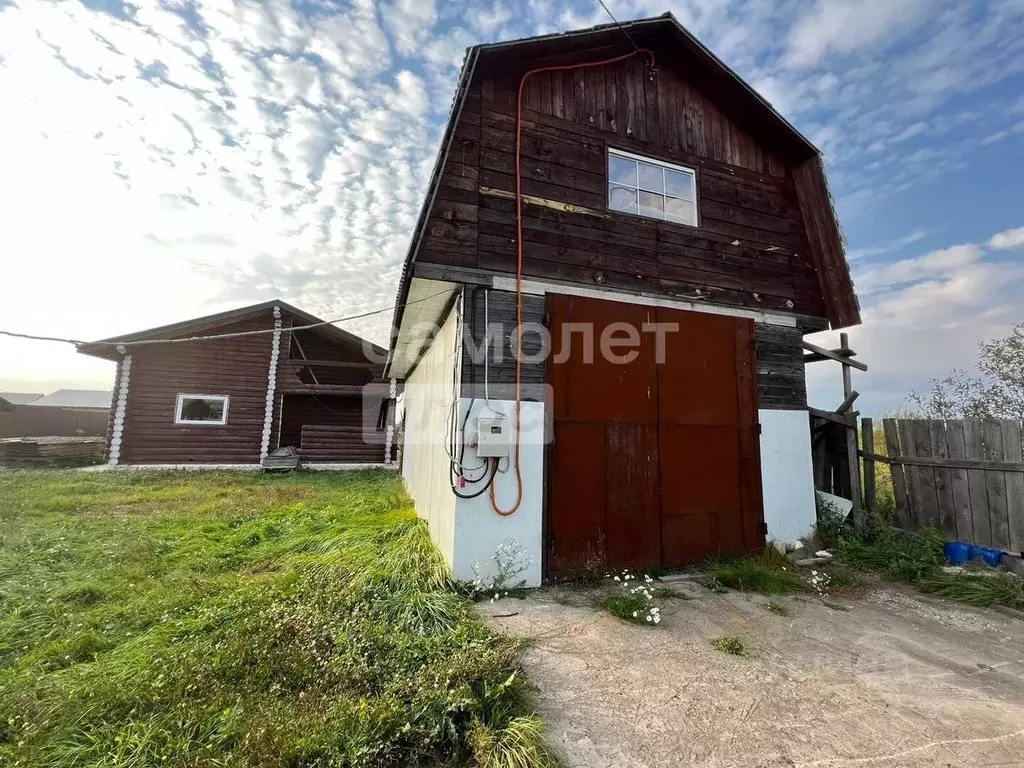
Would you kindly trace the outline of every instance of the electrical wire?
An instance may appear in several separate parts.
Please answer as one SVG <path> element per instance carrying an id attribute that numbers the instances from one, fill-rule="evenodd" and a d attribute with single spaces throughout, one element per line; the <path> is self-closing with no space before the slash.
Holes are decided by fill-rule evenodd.
<path id="1" fill-rule="evenodd" d="M 641 50 L 619 21 L 617 20 L 603 0 L 598 0 L 600 4 L 607 14 L 622 33 L 639 53 Z"/>
<path id="2" fill-rule="evenodd" d="M 522 184 L 522 113 L 523 93 L 527 81 L 531 76 L 544 72 L 565 71 L 605 66 L 629 59 L 637 55 L 650 57 L 650 65 L 653 70 L 655 61 L 653 53 L 647 49 L 636 48 L 634 52 L 603 60 L 587 63 L 540 67 L 529 70 L 521 77 L 518 88 L 516 106 L 515 174 L 516 226 L 516 312 L 517 318 L 515 376 L 515 423 L 514 466 L 517 488 L 516 501 L 509 509 L 502 509 L 496 500 L 495 485 L 491 483 L 490 498 L 493 511 L 504 517 L 513 515 L 522 504 L 524 492 L 520 462 L 521 454 L 521 398 L 522 378 L 521 374 L 523 303 L 523 293 L 522 288 L 524 251 L 523 247 Z M 625 31 L 620 24 L 620 30 Z"/>
<path id="3" fill-rule="evenodd" d="M 255 330 L 203 336 L 196 336 L 165 339 L 152 339 L 132 341 L 87 341 L 70 338 L 46 336 L 0 330 L 0 335 L 31 340 L 67 343 L 77 346 L 94 346 L 129 347 L 158 344 L 167 344 L 226 339 L 275 333 L 286 329 L 271 328 Z M 358 314 L 301 326 L 294 326 L 286 330 L 293 331 L 311 329 L 364 318 L 393 311 L 398 307 L 392 306 Z M 441 291 L 429 296 L 407 302 L 400 307 L 406 307 L 448 294 L 450 291 Z"/>

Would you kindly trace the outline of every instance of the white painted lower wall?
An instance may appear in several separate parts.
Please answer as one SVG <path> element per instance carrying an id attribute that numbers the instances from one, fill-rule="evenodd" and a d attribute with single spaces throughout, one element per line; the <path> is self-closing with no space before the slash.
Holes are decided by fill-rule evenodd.
<path id="1" fill-rule="evenodd" d="M 542 575 L 542 532 L 545 422 L 545 405 L 539 402 L 521 402 L 520 472 L 523 486 L 522 500 L 516 512 L 507 516 L 500 515 L 493 509 L 489 492 L 472 499 L 458 499 L 456 503 L 456 521 L 452 565 L 455 579 L 472 580 L 479 574 L 488 585 L 502 567 L 495 559 L 496 552 L 500 562 L 508 563 L 510 552 L 514 554 L 512 566 L 517 572 L 508 578 L 508 587 L 523 581 L 529 587 L 540 586 Z M 466 430 L 472 435 L 477 416 L 495 417 L 497 411 L 507 416 L 514 438 L 515 402 L 511 400 L 491 400 L 488 405 L 478 399 L 461 398 L 459 424 L 472 406 Z M 508 511 L 515 504 L 517 493 L 516 474 L 511 459 L 502 459 L 494 482 L 497 507 Z M 483 462 L 477 458 L 475 448 L 467 446 L 463 462 L 470 468 Z M 473 486 L 468 486 L 461 493 L 469 493 Z"/>
<path id="2" fill-rule="evenodd" d="M 759 420 L 762 427 L 760 443 L 764 515 L 768 539 L 790 542 L 811 535 L 816 521 L 816 510 L 808 413 L 804 410 L 759 410 Z"/>
<path id="3" fill-rule="evenodd" d="M 402 472 L 406 487 L 414 501 L 418 515 L 427 521 L 432 539 L 449 563 L 453 561 L 455 522 L 455 499 L 450 489 L 448 456 L 445 449 L 446 432 L 455 390 L 453 382 L 458 372 L 458 355 L 461 349 L 459 336 L 461 329 L 455 312 L 451 312 L 430 347 L 406 382 L 403 397 L 404 443 L 402 457 Z"/>

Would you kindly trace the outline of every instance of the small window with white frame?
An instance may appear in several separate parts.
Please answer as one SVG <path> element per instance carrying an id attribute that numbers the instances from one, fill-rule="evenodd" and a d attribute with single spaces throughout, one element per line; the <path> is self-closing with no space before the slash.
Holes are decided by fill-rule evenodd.
<path id="1" fill-rule="evenodd" d="M 608 205 L 611 210 L 693 226 L 698 225 L 695 170 L 684 166 L 675 165 L 609 148 L 608 153 Z"/>
<path id="2" fill-rule="evenodd" d="M 178 394 L 176 408 L 175 423 L 186 425 L 227 425 L 229 397 L 220 395 L 186 394 Z"/>

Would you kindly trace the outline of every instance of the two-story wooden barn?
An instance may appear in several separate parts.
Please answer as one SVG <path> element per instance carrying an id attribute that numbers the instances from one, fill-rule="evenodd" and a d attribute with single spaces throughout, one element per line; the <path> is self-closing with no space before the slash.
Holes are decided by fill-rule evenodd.
<path id="1" fill-rule="evenodd" d="M 751 551 L 765 544 L 765 537 L 791 539 L 809 532 L 816 518 L 801 341 L 804 333 L 858 324 L 860 316 L 819 151 L 760 96 L 669 15 L 614 26 L 469 48 L 449 122 L 400 283 L 388 375 L 404 379 L 404 479 L 458 578 L 470 578 L 477 562 L 486 572 L 499 545 L 508 544 L 529 567 L 522 575 L 529 583 L 582 566 L 677 566 L 706 556 Z"/>
<path id="2" fill-rule="evenodd" d="M 237 465 L 258 467 L 271 451 L 287 445 L 296 448 L 304 463 L 376 465 L 390 463 L 393 456 L 389 406 L 392 401 L 390 387 L 379 379 L 387 351 L 278 299 L 246 307 L 82 345 L 77 351 L 117 362 L 113 405 L 108 432 L 108 460 L 111 465 Z"/>

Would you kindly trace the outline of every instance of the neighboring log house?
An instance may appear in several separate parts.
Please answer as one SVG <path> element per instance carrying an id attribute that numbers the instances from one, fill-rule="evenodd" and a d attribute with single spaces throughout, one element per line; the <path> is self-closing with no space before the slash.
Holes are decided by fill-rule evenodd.
<path id="1" fill-rule="evenodd" d="M 674 19 L 665 17 L 469 48 L 442 145 L 402 274 L 387 375 L 405 380 L 403 472 L 418 509 L 460 579 L 495 570 L 494 558 L 516 553 L 528 583 L 583 567 L 679 566 L 703 557 L 757 550 L 768 538 L 793 539 L 810 532 L 816 518 L 801 337 L 806 333 L 858 324 L 860 315 L 819 150 Z M 614 355 L 597 349 L 598 339 L 624 343 Z M 678 328 L 661 336 L 652 331 L 657 323 Z M 521 185 L 521 219 L 517 218 L 517 184 Z"/>
<path id="2" fill-rule="evenodd" d="M 277 300 L 83 345 L 77 351 L 117 362 L 113 404 L 108 431 L 108 463 L 114 465 L 259 466 L 272 450 L 287 446 L 296 448 L 304 464 L 378 465 L 391 463 L 394 453 L 390 420 L 391 388 L 379 378 L 387 351 L 281 301 Z"/>

